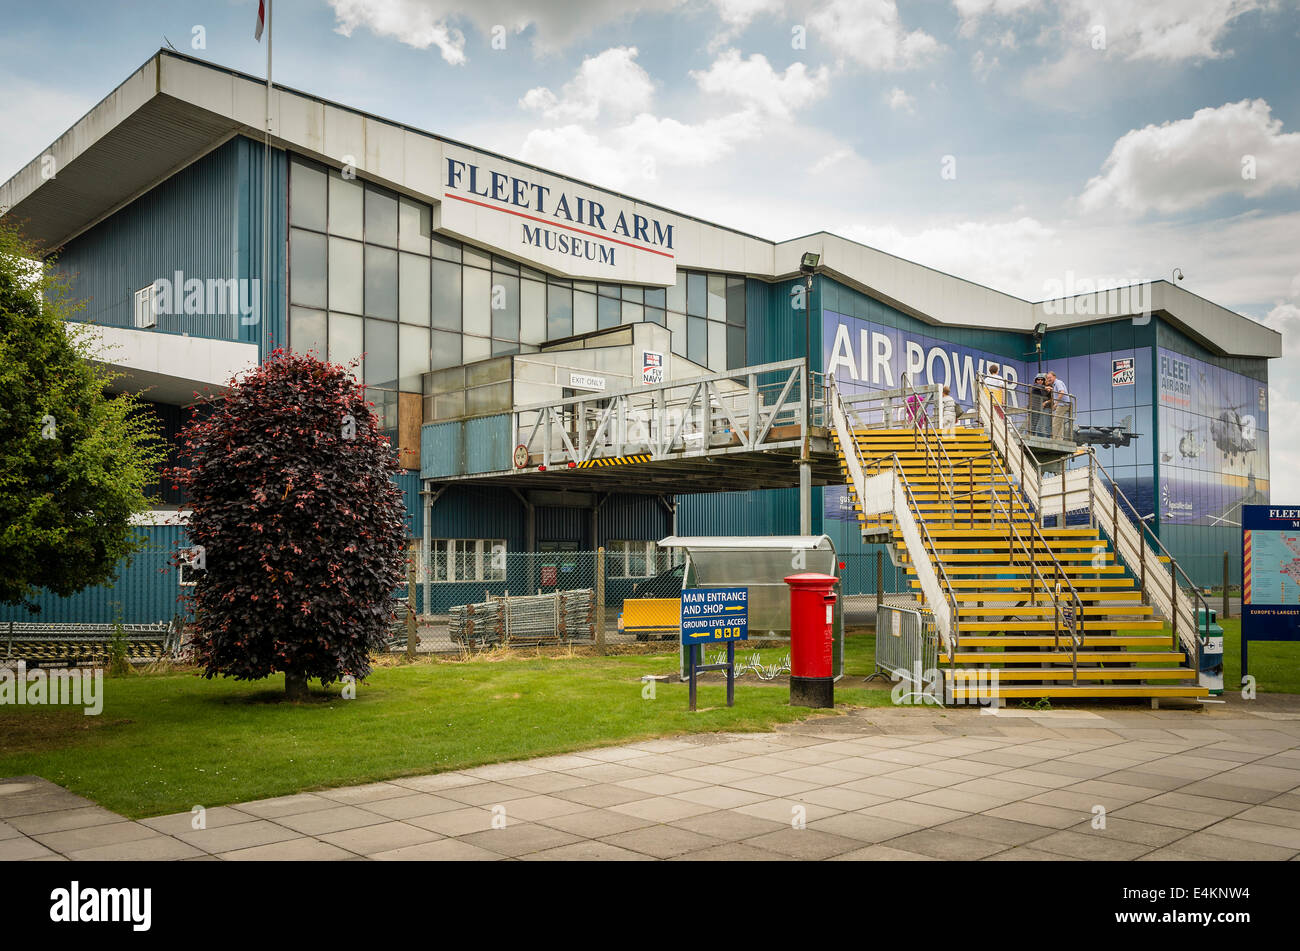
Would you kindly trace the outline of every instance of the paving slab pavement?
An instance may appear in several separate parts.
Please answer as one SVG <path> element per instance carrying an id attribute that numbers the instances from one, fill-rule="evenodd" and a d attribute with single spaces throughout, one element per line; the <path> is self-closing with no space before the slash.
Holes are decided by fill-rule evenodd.
<path id="1" fill-rule="evenodd" d="M 778 727 L 770 733 L 681 736 L 223 806 L 208 809 L 199 829 L 191 812 L 131 821 L 35 775 L 0 779 L 0 861 L 193 859 L 250 860 L 944 860 L 1288 860 L 1300 857 L 1300 698 L 1272 697 L 1258 705 L 1236 703 L 1197 710 L 1006 710 L 894 708 L 859 710 Z"/>

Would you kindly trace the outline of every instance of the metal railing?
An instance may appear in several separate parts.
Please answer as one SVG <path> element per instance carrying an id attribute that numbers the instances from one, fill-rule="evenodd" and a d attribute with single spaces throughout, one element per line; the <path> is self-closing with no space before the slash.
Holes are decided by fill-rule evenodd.
<path id="1" fill-rule="evenodd" d="M 922 608 L 882 605 L 877 612 L 875 646 L 875 670 L 889 675 L 892 680 L 907 680 L 912 686 L 913 695 L 925 696 L 927 677 L 935 677 L 938 667 L 938 637 L 932 614 Z"/>
<path id="2" fill-rule="evenodd" d="M 978 403 L 981 420 L 989 430 L 995 446 L 1019 478 L 1022 491 L 1038 511 L 1037 521 L 1059 516 L 1059 527 L 1064 527 L 1070 512 L 1086 512 L 1089 525 L 1098 527 L 1109 537 L 1119 562 L 1137 578 L 1143 597 L 1169 621 L 1174 637 L 1199 673 L 1203 642 L 1209 635 L 1209 603 L 1192 581 L 1090 449 L 1087 454 L 1087 467 L 1070 468 L 1066 460 L 1044 466 L 1027 446 L 1018 428 L 1009 424 L 1002 413 L 1001 426 L 986 396 Z M 1045 478 L 1051 468 L 1059 468 L 1059 485 L 1051 485 Z M 1164 572 L 1163 557 L 1168 563 L 1168 584 L 1156 584 L 1156 578 Z"/>
<path id="3" fill-rule="evenodd" d="M 654 459 L 801 446 L 807 426 L 804 401 L 805 369 L 803 360 L 789 360 L 612 393 L 591 393 L 562 400 L 516 408 L 511 415 L 512 445 L 525 447 L 531 459 L 547 466 L 646 453 Z M 823 385 L 812 375 L 811 423 L 815 426 L 824 413 Z"/>
<path id="4" fill-rule="evenodd" d="M 833 378 L 827 378 L 826 404 L 848 468 L 852 485 L 865 515 L 891 513 L 903 539 L 926 600 L 935 619 L 935 624 L 951 661 L 959 648 L 960 636 L 957 606 L 952 586 L 924 519 L 912 514 L 921 512 L 897 453 L 890 454 L 891 469 L 880 471 L 869 480 L 865 474 L 866 468 L 856 438 Z M 876 464 L 879 470 L 883 459 Z"/>

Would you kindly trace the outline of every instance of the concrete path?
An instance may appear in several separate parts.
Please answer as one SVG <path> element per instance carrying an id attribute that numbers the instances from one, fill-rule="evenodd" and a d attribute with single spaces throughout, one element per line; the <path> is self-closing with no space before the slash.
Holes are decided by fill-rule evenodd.
<path id="1" fill-rule="evenodd" d="M 928 859 L 1257 859 L 1290 860 L 1300 855 L 1300 706 L 1293 699 L 1268 698 L 1198 711 L 1072 712 L 882 709 L 811 720 L 762 734 L 709 734 L 654 741 L 208 809 L 205 829 L 194 830 L 191 812 L 131 822 L 36 776 L 0 780 L 0 860 L 111 859 L 337 860 L 363 858 L 391 860 Z"/>

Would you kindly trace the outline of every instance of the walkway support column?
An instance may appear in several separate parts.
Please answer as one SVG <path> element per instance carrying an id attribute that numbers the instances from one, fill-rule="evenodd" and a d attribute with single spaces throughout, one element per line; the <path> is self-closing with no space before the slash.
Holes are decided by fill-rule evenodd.
<path id="1" fill-rule="evenodd" d="M 800 524 L 800 535 L 807 536 L 812 534 L 811 471 L 811 466 L 809 460 L 805 459 L 799 462 Z"/>

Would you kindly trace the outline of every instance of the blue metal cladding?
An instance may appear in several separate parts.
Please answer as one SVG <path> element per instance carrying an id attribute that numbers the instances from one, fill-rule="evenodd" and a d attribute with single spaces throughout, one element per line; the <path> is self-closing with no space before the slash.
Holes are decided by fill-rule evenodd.
<path id="1" fill-rule="evenodd" d="M 421 432 L 420 477 L 425 478 L 439 478 L 464 473 L 464 428 L 461 420 L 422 425 Z"/>
<path id="2" fill-rule="evenodd" d="M 394 481 L 402 492 L 405 512 L 405 520 L 407 536 L 413 538 L 420 538 L 423 534 L 423 514 L 420 493 L 422 485 L 420 475 L 413 471 L 405 471 L 394 477 Z"/>
<path id="3" fill-rule="evenodd" d="M 508 551 L 524 551 L 526 542 L 522 504 L 509 490 L 474 486 L 453 486 L 446 489 L 434 503 L 431 514 L 431 538 L 452 539 L 505 539 Z"/>
<path id="4" fill-rule="evenodd" d="M 244 279 L 263 278 L 264 200 L 269 198 L 271 246 L 269 287 L 267 296 L 269 310 L 258 325 L 242 325 L 240 340 L 259 343 L 262 360 L 273 349 L 287 345 L 287 233 L 288 161 L 285 151 L 274 149 L 269 152 L 270 194 L 264 197 L 263 182 L 268 157 L 263 144 L 241 136 L 231 142 L 237 149 L 237 177 L 232 197 L 237 213 L 236 243 L 233 252 L 239 274 Z"/>
<path id="5" fill-rule="evenodd" d="M 228 280 L 242 277 L 236 262 L 236 208 L 234 199 L 239 153 L 238 140 L 232 140 L 205 156 L 67 244 L 55 266 L 70 277 L 73 298 L 87 302 L 75 319 L 115 327 L 132 327 L 134 292 L 162 278 L 172 282 L 178 270 L 187 278 Z M 241 339 L 238 315 L 158 314 L 156 331 L 229 340 Z"/>
<path id="6" fill-rule="evenodd" d="M 535 510 L 536 539 L 540 542 L 572 542 L 581 544 L 586 536 L 590 515 L 589 510 L 576 508 L 556 506 L 538 506 Z"/>
<path id="7" fill-rule="evenodd" d="M 672 533 L 672 520 L 670 514 L 657 497 L 641 495 L 617 494 L 610 497 L 600 510 L 597 526 L 599 545 L 607 545 L 612 540 L 658 540 Z M 588 517 L 587 510 L 579 510 L 584 518 Z"/>
<path id="8" fill-rule="evenodd" d="M 501 471 L 512 468 L 511 418 L 507 413 L 464 420 L 425 424 L 421 431 L 421 478 L 439 478 L 448 476 Z"/>
<path id="9" fill-rule="evenodd" d="M 137 530 L 147 538 L 145 548 L 136 553 L 131 562 L 119 565 L 117 583 L 89 588 L 67 598 L 42 591 L 35 599 L 41 610 L 33 616 L 24 606 L 0 606 L 0 623 L 11 621 L 111 623 L 117 619 L 119 609 L 122 623 L 151 623 L 171 620 L 174 616 L 186 614 L 184 607 L 178 600 L 182 591 L 177 570 L 172 567 L 173 554 L 186 543 L 184 529 L 176 526 L 152 526 Z"/>

